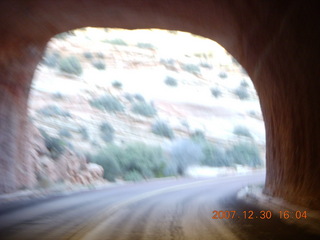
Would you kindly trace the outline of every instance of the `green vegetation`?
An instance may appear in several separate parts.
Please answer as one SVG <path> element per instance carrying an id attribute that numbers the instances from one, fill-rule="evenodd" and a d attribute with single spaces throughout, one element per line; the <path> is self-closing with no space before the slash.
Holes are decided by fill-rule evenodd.
<path id="1" fill-rule="evenodd" d="M 165 80 L 165 83 L 166 85 L 174 87 L 178 85 L 178 83 L 176 79 L 172 77 L 168 76 Z"/>
<path id="2" fill-rule="evenodd" d="M 194 64 L 182 64 L 181 67 L 184 71 L 186 71 L 195 75 L 199 75 L 201 72 L 199 66 Z"/>
<path id="3" fill-rule="evenodd" d="M 172 128 L 165 122 L 161 120 L 157 120 L 157 121 L 153 123 L 151 129 L 154 134 L 165 137 L 171 139 L 175 138 L 174 137 L 174 134 Z"/>
<path id="4" fill-rule="evenodd" d="M 82 74 L 82 67 L 80 62 L 78 58 L 74 56 L 70 56 L 68 57 L 64 57 L 59 60 L 58 65 L 60 71 L 66 73 L 74 75 L 79 76 Z"/>
<path id="5" fill-rule="evenodd" d="M 104 59 L 105 55 L 101 52 L 97 52 L 96 54 L 97 58 Z"/>
<path id="6" fill-rule="evenodd" d="M 60 60 L 61 56 L 59 52 L 46 52 L 43 58 L 42 63 L 47 66 L 51 68 L 55 68 L 58 64 L 58 63 Z"/>
<path id="7" fill-rule="evenodd" d="M 235 126 L 234 131 L 233 129 L 233 134 L 238 135 L 236 136 L 241 136 L 245 137 L 252 138 L 252 136 L 249 130 L 249 129 L 244 126 Z"/>
<path id="8" fill-rule="evenodd" d="M 219 76 L 221 79 L 226 79 L 228 77 L 227 73 L 223 72 L 221 72 L 220 71 Z"/>
<path id="9" fill-rule="evenodd" d="M 113 127 L 107 122 L 105 122 L 100 125 L 100 135 L 102 139 L 106 142 L 112 142 L 114 137 L 114 133 L 115 131 Z"/>
<path id="10" fill-rule="evenodd" d="M 129 45 L 123 40 L 118 38 L 117 39 L 107 40 L 105 42 L 115 45 L 125 46 Z"/>
<path id="11" fill-rule="evenodd" d="M 92 99 L 89 101 L 90 105 L 101 110 L 105 110 L 109 112 L 120 112 L 124 110 L 124 107 L 118 99 L 108 94 L 106 94 L 97 98 Z"/>
<path id="12" fill-rule="evenodd" d="M 202 147 L 202 150 L 204 155 L 202 159 L 201 160 L 201 164 L 207 166 L 216 167 L 231 166 L 232 162 L 230 160 L 227 156 L 223 148 L 217 145 L 214 145 L 211 143 L 206 142 Z"/>
<path id="13" fill-rule="evenodd" d="M 249 87 L 249 85 L 246 80 L 242 80 L 240 84 L 241 87 L 246 87 L 244 88 Z"/>
<path id="14" fill-rule="evenodd" d="M 205 133 L 201 130 L 198 129 L 196 130 L 192 133 L 190 135 L 191 140 L 192 140 L 198 143 L 202 143 L 202 142 L 206 141 Z"/>
<path id="15" fill-rule="evenodd" d="M 59 130 L 59 136 L 62 137 L 71 138 L 72 136 L 72 135 L 69 129 L 65 128 L 63 128 Z"/>
<path id="16" fill-rule="evenodd" d="M 89 60 L 93 58 L 93 54 L 90 52 L 84 52 L 83 55 L 85 58 Z"/>
<path id="17" fill-rule="evenodd" d="M 246 165 L 252 167 L 259 167 L 263 165 L 262 160 L 259 153 L 259 150 L 256 144 L 252 143 L 244 142 L 239 142 L 231 147 L 227 152 L 227 156 L 230 160 L 231 162 L 235 164 Z"/>
<path id="18" fill-rule="evenodd" d="M 245 100 L 249 98 L 250 97 L 249 93 L 247 89 L 247 87 L 239 86 L 239 87 L 235 89 L 233 93 L 238 96 L 240 100 Z"/>
<path id="19" fill-rule="evenodd" d="M 93 61 L 92 64 L 96 69 L 100 70 L 104 70 L 106 67 L 105 63 L 103 61 L 99 60 L 95 61 Z"/>
<path id="20" fill-rule="evenodd" d="M 86 127 L 82 126 L 81 126 L 78 131 L 79 131 L 80 134 L 83 140 L 87 140 L 89 137 L 88 131 Z"/>
<path id="21" fill-rule="evenodd" d="M 116 80 L 112 82 L 112 86 L 115 88 L 120 89 L 122 88 L 122 83 L 119 81 Z"/>
<path id="22" fill-rule="evenodd" d="M 160 147 L 150 146 L 139 142 L 131 143 L 123 146 L 109 145 L 94 156 L 92 157 L 92 161 L 97 163 L 104 168 L 104 177 L 110 181 L 113 181 L 117 178 L 122 178 L 128 181 L 137 181 L 142 179 L 146 179 L 154 177 L 159 177 L 163 176 L 163 172 L 165 165 L 163 158 L 163 152 Z"/>
<path id="23" fill-rule="evenodd" d="M 140 102 L 145 102 L 145 101 L 144 97 L 140 94 L 139 95 L 138 93 L 134 95 L 135 100 L 139 101 Z"/>
<path id="24" fill-rule="evenodd" d="M 147 49 L 154 49 L 155 47 L 150 43 L 145 43 L 141 42 L 137 44 L 137 47 Z"/>
<path id="25" fill-rule="evenodd" d="M 46 148 L 47 148 L 49 152 L 49 156 L 53 159 L 57 159 L 58 158 L 65 152 L 66 148 L 66 144 L 63 140 L 59 138 L 53 137 L 47 134 L 44 130 L 41 129 L 39 130 L 44 139 Z"/>
<path id="26" fill-rule="evenodd" d="M 157 113 L 157 112 L 153 105 L 145 102 L 136 102 L 135 104 L 134 102 L 131 109 L 133 113 L 141 115 L 147 117 L 154 117 Z"/>
<path id="27" fill-rule="evenodd" d="M 55 105 L 48 105 L 36 111 L 39 113 L 39 114 L 50 117 L 62 116 L 63 117 L 71 117 L 71 114 L 67 111 Z"/>
<path id="28" fill-rule="evenodd" d="M 193 141 L 188 139 L 181 139 L 174 142 L 171 146 L 170 153 L 170 157 L 173 164 L 176 168 L 176 172 L 180 175 L 184 175 L 185 173 L 186 168 L 191 165 L 198 164 L 199 164 L 201 159 L 203 158 L 203 154 L 201 149 L 200 146 Z"/>
<path id="29" fill-rule="evenodd" d="M 221 90 L 218 88 L 217 87 L 209 89 L 211 90 L 211 94 L 216 98 L 220 97 L 222 94 Z"/>

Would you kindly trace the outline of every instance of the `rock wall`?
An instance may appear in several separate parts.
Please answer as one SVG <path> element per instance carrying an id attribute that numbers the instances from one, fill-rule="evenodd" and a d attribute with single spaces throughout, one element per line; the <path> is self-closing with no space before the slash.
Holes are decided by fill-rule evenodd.
<path id="1" fill-rule="evenodd" d="M 1 192 L 13 191 L 16 187 L 16 173 L 15 166 L 22 161 L 26 146 L 24 139 L 28 89 L 32 80 L 32 76 L 45 42 L 54 34 L 76 28 L 87 26 L 134 28 L 147 28 L 151 27 L 186 31 L 216 40 L 223 46 L 245 67 L 254 83 L 259 96 L 266 126 L 267 144 L 267 175 L 265 193 L 280 197 L 292 202 L 320 210 L 320 194 L 318 190 L 320 163 L 320 129 L 319 125 L 320 115 L 320 80 L 320 68 L 318 58 L 320 51 L 320 23 L 317 1 L 292 0 L 284 1 L 273 0 L 267 1 L 245 0 L 191 0 L 131 1 L 94 0 L 90 1 L 65 0 L 31 1 L 17 0 L 15 1 L 1 1 L 0 6 L 0 49 L 0 188 Z"/>

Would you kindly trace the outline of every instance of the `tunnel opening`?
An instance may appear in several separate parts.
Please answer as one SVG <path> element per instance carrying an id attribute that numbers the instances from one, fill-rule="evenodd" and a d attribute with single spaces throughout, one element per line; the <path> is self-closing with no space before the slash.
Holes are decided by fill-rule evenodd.
<path id="1" fill-rule="evenodd" d="M 188 174 L 192 176 L 210 176 L 247 171 L 265 166 L 265 133 L 263 120 L 257 95 L 250 79 L 239 63 L 219 45 L 211 40 L 185 32 L 152 29 L 136 30 L 85 28 L 62 33 L 56 36 L 49 42 L 44 56 L 37 69 L 33 83 L 30 99 L 30 116 L 36 126 L 40 131 L 45 144 L 38 152 L 37 172 L 35 181 L 43 185 L 66 181 L 75 183 L 90 184 L 93 180 L 84 169 L 93 168 L 93 174 L 99 174 L 99 166 L 103 167 L 103 177 L 109 181 L 124 180 L 131 180 L 135 181 L 157 177 L 164 177 Z M 76 165 L 77 170 L 73 169 L 70 164 Z"/>

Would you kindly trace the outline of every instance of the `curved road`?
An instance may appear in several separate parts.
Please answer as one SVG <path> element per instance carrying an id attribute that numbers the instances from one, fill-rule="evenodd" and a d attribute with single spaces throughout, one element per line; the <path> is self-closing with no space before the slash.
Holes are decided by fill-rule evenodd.
<path id="1" fill-rule="evenodd" d="M 24 201 L 0 205 L 0 239 L 23 239 L 38 240 L 54 239 L 123 240 L 128 239 L 132 240 L 149 239 L 155 240 L 159 239 L 182 240 L 197 239 L 201 240 L 220 239 L 320 239 L 319 235 L 312 234 L 294 225 L 286 225 L 274 215 L 269 219 L 259 219 L 261 209 L 236 198 L 237 192 L 245 186 L 252 184 L 261 184 L 264 180 L 264 175 L 257 173 L 252 175 L 213 178 L 209 179 L 171 179 L 109 187 L 102 190 L 96 190 L 52 197 L 45 199 Z M 214 210 L 221 211 L 229 211 L 234 214 L 233 219 L 212 219 Z M 254 212 L 254 219 L 248 219 L 249 210 Z M 245 218 L 243 211 L 247 211 L 247 218 Z M 306 218 L 300 221 L 308 221 Z"/>

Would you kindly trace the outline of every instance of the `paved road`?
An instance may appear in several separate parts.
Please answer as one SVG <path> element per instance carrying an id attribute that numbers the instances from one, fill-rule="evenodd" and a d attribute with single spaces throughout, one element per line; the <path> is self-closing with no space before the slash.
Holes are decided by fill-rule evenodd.
<path id="1" fill-rule="evenodd" d="M 264 219 L 245 219 L 243 211 L 253 211 L 258 214 L 261 209 L 235 198 L 239 189 L 249 184 L 263 183 L 265 177 L 260 174 L 252 174 L 247 176 L 225 177 L 206 179 L 185 179 L 157 181 L 111 187 L 101 190 L 73 194 L 65 196 L 58 196 L 46 199 L 21 202 L 0 206 L 0 239 L 28 239 L 32 240 L 61 239 L 117 240 L 164 239 L 176 240 L 193 239 L 205 240 L 216 239 L 320 239 L 320 236 L 313 235 L 296 226 L 283 224 L 274 214 L 270 220 Z M 214 210 L 221 211 L 237 211 L 233 219 L 212 219 Z"/>

